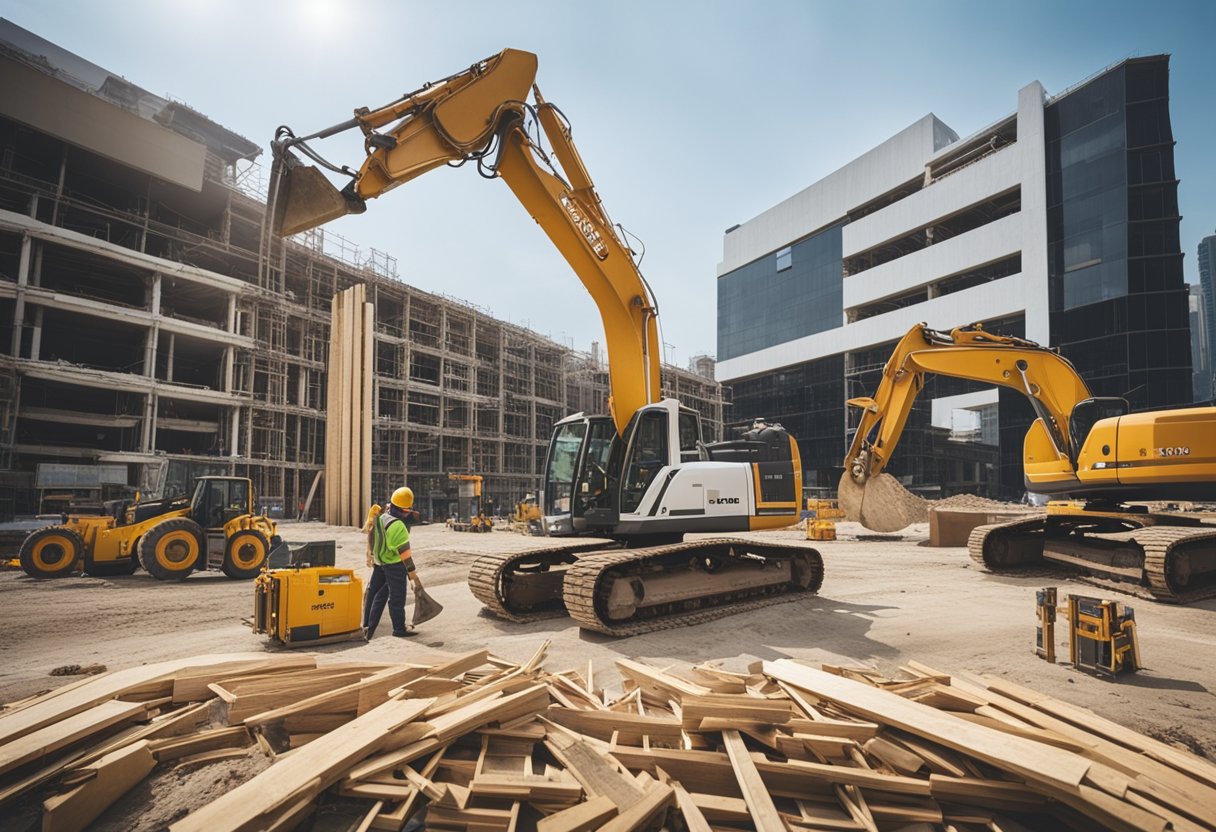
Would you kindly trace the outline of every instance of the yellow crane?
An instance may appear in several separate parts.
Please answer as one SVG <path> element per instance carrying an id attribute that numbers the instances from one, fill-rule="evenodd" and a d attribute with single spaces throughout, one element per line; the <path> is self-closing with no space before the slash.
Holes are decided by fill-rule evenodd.
<path id="1" fill-rule="evenodd" d="M 657 304 L 628 247 L 618 234 L 573 143 L 568 120 L 534 85 L 537 58 L 529 52 L 507 49 L 460 72 L 428 84 L 380 108 L 358 108 L 350 120 L 302 137 L 281 126 L 273 144 L 271 211 L 275 233 L 287 236 L 366 208 L 367 201 L 438 167 L 474 163 L 485 177 L 502 179 L 558 249 L 596 303 L 606 334 L 611 392 L 608 415 L 575 414 L 557 422 L 546 459 L 540 506 L 549 535 L 609 537 L 630 548 L 606 550 L 596 543 L 481 558 L 470 571 L 470 587 L 490 610 L 512 620 L 525 620 L 566 610 L 584 627 L 614 634 L 629 634 L 713 617 L 756 604 L 785 592 L 816 591 L 822 579 L 822 559 L 813 548 L 731 539 L 681 542 L 687 532 L 732 532 L 789 526 L 798 520 L 803 472 L 796 441 L 778 425 L 765 425 L 737 442 L 704 443 L 698 413 L 660 395 Z M 356 170 L 327 162 L 309 143 L 349 129 L 363 132 L 366 156 Z M 304 164 L 301 155 L 349 180 L 339 192 L 317 168 Z"/>
<path id="2" fill-rule="evenodd" d="M 1024 485 L 1028 491 L 1056 498 L 1048 504 L 1046 517 L 982 526 L 973 531 L 968 544 L 972 558 L 993 569 L 1011 568 L 1047 558 L 1141 591 L 1160 601 L 1188 601 L 1216 594 L 1216 527 L 1202 525 L 1195 516 L 1151 511 L 1130 502 L 1216 500 L 1216 408 L 1203 406 L 1132 414 L 1123 398 L 1094 397 L 1072 364 L 1056 352 L 1026 340 L 987 332 L 978 324 L 941 333 L 918 323 L 903 336 L 885 366 L 875 396 L 850 399 L 847 404 L 860 410 L 860 423 L 845 457 L 838 497 L 849 518 L 882 532 L 903 526 L 905 498 L 890 493 L 891 480 L 881 476 L 898 443 L 925 376 L 933 373 L 1006 387 L 1025 395 L 1037 415 L 1023 442 Z"/>

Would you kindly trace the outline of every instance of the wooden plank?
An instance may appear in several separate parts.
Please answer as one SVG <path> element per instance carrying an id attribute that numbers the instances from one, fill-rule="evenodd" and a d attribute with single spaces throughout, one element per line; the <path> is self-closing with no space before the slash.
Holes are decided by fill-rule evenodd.
<path id="1" fill-rule="evenodd" d="M 786 832 L 786 827 L 777 810 L 772 798 L 764 784 L 740 734 L 736 731 L 722 731 L 723 743 L 736 775 L 739 785 L 752 816 L 757 832 Z"/>
<path id="2" fill-rule="evenodd" d="M 178 704 L 199 701 L 213 698 L 216 694 L 208 688 L 210 684 L 241 677 L 287 673 L 316 668 L 316 657 L 308 654 L 294 654 L 289 656 L 231 662 L 209 667 L 195 668 L 173 674 L 173 702 Z"/>
<path id="3" fill-rule="evenodd" d="M 968 722 L 888 692 L 804 666 L 788 660 L 764 663 L 766 674 L 860 713 L 873 720 L 889 724 L 963 752 L 1003 770 L 1010 771 L 1032 780 L 1068 786 L 1078 786 L 1089 768 L 1089 762 L 1068 752 Z"/>
<path id="4" fill-rule="evenodd" d="M 315 795 L 333 783 L 356 762 L 378 747 L 392 731 L 415 720 L 432 704 L 434 700 L 392 700 L 288 755 L 280 757 L 275 763 L 255 777 L 194 812 L 170 827 L 175 832 L 205 832 L 214 828 L 251 829 L 260 825 L 259 819 L 307 795 Z"/>
<path id="5" fill-rule="evenodd" d="M 670 806 L 675 798 L 673 788 L 664 784 L 655 784 L 645 794 L 643 798 L 630 806 L 622 808 L 622 812 L 601 827 L 601 832 L 633 832 L 644 827 Z"/>
<path id="6" fill-rule="evenodd" d="M 682 737 L 682 726 L 678 720 L 601 710 L 593 711 L 551 706 L 546 713 L 546 717 L 577 732 L 609 741 L 614 731 L 623 731 L 633 734 L 644 734 L 654 738 L 661 738 L 678 742 Z"/>
<path id="7" fill-rule="evenodd" d="M 0 715 L 0 746 L 6 745 L 15 739 L 53 723 L 58 722 L 107 700 L 113 699 L 150 682 L 169 679 L 175 674 L 187 669 L 240 660 L 265 660 L 265 654 L 243 654 L 207 655 L 128 668 L 91 678 L 88 682 L 59 695 L 46 698 L 8 714 Z"/>
<path id="8" fill-rule="evenodd" d="M 119 798 L 149 774 L 156 765 L 147 741 L 143 740 L 108 754 L 87 767 L 93 776 L 81 785 L 66 793 L 47 799 L 43 804 L 43 832 L 76 832 L 85 828 Z"/>
<path id="9" fill-rule="evenodd" d="M 259 726 L 291 716 L 308 712 L 330 712 L 357 711 L 366 691 L 369 703 L 372 696 L 381 696 L 385 702 L 389 690 L 419 679 L 431 672 L 429 667 L 418 665 L 407 665 L 387 668 L 372 675 L 336 688 L 329 689 L 293 703 L 252 715 L 244 720 L 247 725 Z"/>
<path id="10" fill-rule="evenodd" d="M 238 725 L 230 727 L 211 730 L 184 736 L 159 739 L 150 741 L 150 747 L 153 754 L 159 762 L 167 762 L 199 753 L 223 748 L 244 747 L 254 742 L 245 726 Z"/>
<path id="11" fill-rule="evenodd" d="M 618 807 L 607 795 L 599 795 L 573 807 L 552 814 L 537 821 L 536 828 L 537 832 L 593 832 L 618 814 Z"/>
<path id="12" fill-rule="evenodd" d="M 1187 753 L 1100 716 L 1090 710 L 1064 702 L 1005 680 L 985 679 L 989 690 L 1022 702 L 1059 719 L 1077 726 L 1110 741 L 1147 755 L 1211 786 L 1216 786 L 1216 765 L 1193 754 Z"/>
<path id="13" fill-rule="evenodd" d="M 680 699 L 685 696 L 706 696 L 712 693 L 710 689 L 633 660 L 620 658 L 615 661 L 622 678 L 632 680 L 640 687 L 662 694 L 659 698 L 664 702 L 670 698 Z"/>
<path id="14" fill-rule="evenodd" d="M 434 729 L 436 737 L 442 742 L 451 741 L 480 727 L 496 722 L 506 722 L 524 715 L 535 715 L 548 707 L 549 699 L 546 685 L 539 684 L 510 695 L 478 701 L 428 720 Z"/>
<path id="15" fill-rule="evenodd" d="M 6 773 L 18 767 L 46 757 L 77 742 L 84 740 L 117 724 L 144 716 L 146 709 L 142 702 L 131 703 L 109 700 L 74 714 L 60 721 L 47 725 L 0 746 L 0 774 Z"/>
<path id="16" fill-rule="evenodd" d="M 632 778 L 613 767 L 603 755 L 584 740 L 577 740 L 568 735 L 555 731 L 546 736 L 545 745 L 554 756 L 586 790 L 589 797 L 605 795 L 623 812 L 642 799 L 643 793 Z"/>
<path id="17" fill-rule="evenodd" d="M 925 766 L 925 760 L 912 752 L 900 747 L 881 737 L 874 737 L 862 746 L 864 751 L 887 765 L 896 772 L 909 775 L 914 774 Z"/>

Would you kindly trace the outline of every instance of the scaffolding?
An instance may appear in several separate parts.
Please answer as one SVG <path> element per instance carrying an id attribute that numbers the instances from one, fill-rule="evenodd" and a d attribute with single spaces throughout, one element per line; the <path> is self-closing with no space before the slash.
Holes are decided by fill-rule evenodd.
<path id="1" fill-rule="evenodd" d="M 468 302 L 411 286 L 399 277 L 396 259 L 319 227 L 283 242 L 265 232 L 264 180 L 256 163 L 257 146 L 198 115 L 207 129 L 190 137 L 206 146 L 203 187 L 197 192 L 167 185 L 152 174 L 25 126 L 0 112 L 0 351 L 0 516 L 33 512 L 21 486 L 45 462 L 126 464 L 131 485 L 180 490 L 201 473 L 249 475 L 266 510 L 294 518 L 311 496 L 309 515 L 318 518 L 325 503 L 326 414 L 331 305 L 334 295 L 362 283 L 372 305 L 372 494 L 378 500 L 409 481 L 423 510 L 445 511 L 451 470 L 482 474 L 487 505 L 507 507 L 537 491 L 552 426 L 570 412 L 606 413 L 609 379 L 597 353 L 579 353 Z M 726 392 L 712 378 L 664 366 L 662 390 L 702 413 L 708 440 L 721 438 Z"/>

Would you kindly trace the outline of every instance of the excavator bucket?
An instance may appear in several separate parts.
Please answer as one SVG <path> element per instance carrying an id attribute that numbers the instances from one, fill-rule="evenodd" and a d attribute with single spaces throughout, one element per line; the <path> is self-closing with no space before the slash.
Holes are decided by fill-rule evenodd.
<path id="1" fill-rule="evenodd" d="M 873 531 L 883 533 L 895 532 L 917 522 L 928 522 L 928 502 L 908 491 L 891 475 L 884 473 L 870 478 L 864 483 L 857 483 L 847 470 L 842 476 L 838 488 L 838 501 L 848 520 L 859 523 Z"/>
<path id="2" fill-rule="evenodd" d="M 366 209 L 363 200 L 340 192 L 316 167 L 305 164 L 289 152 L 275 147 L 271 176 L 272 229 L 277 236 L 286 237 L 308 230 L 350 213 L 361 213 Z"/>

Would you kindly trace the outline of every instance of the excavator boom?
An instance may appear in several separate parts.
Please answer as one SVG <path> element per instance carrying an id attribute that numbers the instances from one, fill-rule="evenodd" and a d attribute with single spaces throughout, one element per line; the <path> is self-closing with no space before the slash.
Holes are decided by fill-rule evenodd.
<path id="1" fill-rule="evenodd" d="M 978 324 L 941 334 L 919 324 L 903 336 L 886 365 L 876 395 L 849 400 L 848 404 L 861 410 L 859 426 L 846 456 L 838 496 L 847 516 L 877 531 L 894 531 L 927 517 L 927 506 L 884 473 L 928 372 L 1015 389 L 1028 399 L 1037 415 L 1023 442 L 1024 481 L 1028 491 L 1080 500 L 1049 503 L 1047 515 L 974 528 L 967 545 L 973 560 L 992 569 L 1006 569 L 1047 558 L 1160 601 L 1187 601 L 1216 595 L 1216 528 L 1201 525 L 1193 515 L 1149 511 L 1128 501 L 1216 500 L 1216 408 L 1193 408 L 1130 414 L 1123 398 L 1094 398 L 1073 365 L 1056 353 L 1028 341 L 986 333 Z"/>
<path id="2" fill-rule="evenodd" d="M 610 376 L 610 412 L 619 435 L 635 412 L 660 399 L 660 384 L 657 306 L 627 247 L 616 234 L 556 106 L 544 101 L 534 83 L 538 59 L 532 53 L 508 49 L 457 74 L 428 85 L 376 110 L 358 109 L 351 120 L 301 138 L 282 127 L 274 140 L 270 214 L 275 235 L 287 236 L 305 231 L 341 216 L 364 211 L 367 201 L 441 166 L 476 161 L 483 174 L 502 178 L 566 259 L 595 301 L 604 324 Z M 307 143 L 356 127 L 364 133 L 366 157 L 357 171 L 327 163 Z M 539 124 L 566 176 L 560 175 L 527 131 L 530 118 Z M 340 192 L 317 167 L 306 165 L 297 153 L 352 179 Z"/>

